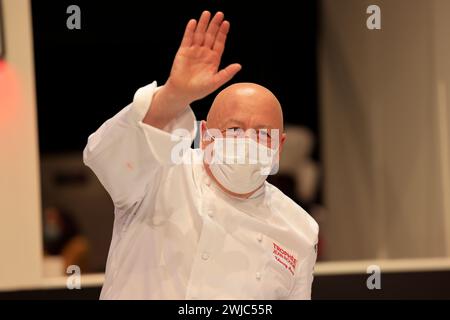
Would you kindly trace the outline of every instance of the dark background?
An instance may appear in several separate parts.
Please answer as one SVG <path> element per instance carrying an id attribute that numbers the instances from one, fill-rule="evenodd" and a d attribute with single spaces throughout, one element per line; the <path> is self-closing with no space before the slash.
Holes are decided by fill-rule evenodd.
<path id="1" fill-rule="evenodd" d="M 231 28 L 221 66 L 236 62 L 241 63 L 243 68 L 231 82 L 254 82 L 267 87 L 275 93 L 282 104 L 286 123 L 306 125 L 318 136 L 317 96 L 316 77 L 317 6 L 316 1 L 247 1 L 219 0 L 197 1 L 118 1 L 32 0 L 38 113 L 39 143 L 41 153 L 54 153 L 82 150 L 86 144 L 88 136 L 105 121 L 131 102 L 136 89 L 156 80 L 161 86 L 165 82 L 188 20 L 199 16 L 204 9 L 214 12 L 222 10 L 231 24 Z M 66 28 L 67 6 L 77 4 L 81 10 L 81 30 L 70 30 Z M 205 118 L 215 94 L 194 103 L 194 111 L 200 120 Z M 318 145 L 313 158 L 319 158 Z"/>

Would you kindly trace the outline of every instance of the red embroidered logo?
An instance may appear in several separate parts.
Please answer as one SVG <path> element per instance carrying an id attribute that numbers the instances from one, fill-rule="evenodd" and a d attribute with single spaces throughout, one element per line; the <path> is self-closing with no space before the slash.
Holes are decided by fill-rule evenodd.
<path id="1" fill-rule="evenodd" d="M 297 262 L 297 258 L 296 258 L 291 254 L 281 247 L 275 243 L 273 241 L 273 252 L 274 258 L 288 270 L 290 271 L 292 275 L 294 275 L 294 271 L 296 267 Z"/>

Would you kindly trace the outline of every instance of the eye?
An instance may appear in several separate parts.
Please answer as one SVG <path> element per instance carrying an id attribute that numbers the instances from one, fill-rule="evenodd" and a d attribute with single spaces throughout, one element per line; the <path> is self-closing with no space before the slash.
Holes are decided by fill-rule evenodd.
<path id="1" fill-rule="evenodd" d="M 259 128 L 258 133 L 259 136 L 264 138 L 265 137 L 269 138 L 269 139 L 271 138 L 270 131 L 271 130 L 265 129 L 260 129 Z"/>
<path id="2" fill-rule="evenodd" d="M 244 134 L 244 130 L 242 128 L 238 127 L 231 127 L 226 129 L 226 132 L 233 135 L 234 136 L 239 136 Z"/>

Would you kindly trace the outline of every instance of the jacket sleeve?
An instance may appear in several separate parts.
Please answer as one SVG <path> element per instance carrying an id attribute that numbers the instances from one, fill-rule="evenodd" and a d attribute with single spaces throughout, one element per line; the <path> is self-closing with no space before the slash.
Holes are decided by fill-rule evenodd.
<path id="1" fill-rule="evenodd" d="M 192 109 L 188 106 L 185 111 L 170 123 L 162 130 L 153 127 L 142 122 L 150 106 L 154 94 L 158 89 L 156 81 L 137 91 L 131 104 L 126 107 L 113 117 L 105 122 L 99 129 L 89 136 L 87 144 L 83 152 L 83 160 L 86 165 L 91 168 L 111 197 L 116 209 L 125 209 L 142 199 L 148 188 L 156 188 L 154 179 L 158 172 L 165 166 L 173 164 L 172 154 L 175 146 L 183 145 L 189 149 L 196 133 L 196 121 Z"/>

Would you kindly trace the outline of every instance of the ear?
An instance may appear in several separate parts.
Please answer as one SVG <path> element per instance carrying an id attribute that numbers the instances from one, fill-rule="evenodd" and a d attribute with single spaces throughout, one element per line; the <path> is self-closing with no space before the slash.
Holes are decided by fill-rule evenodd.
<path id="1" fill-rule="evenodd" d="M 278 158 L 280 162 L 281 155 L 283 148 L 285 142 L 287 137 L 286 135 L 287 134 L 283 132 L 280 138 L 279 149 L 278 154 Z"/>
<path id="2" fill-rule="evenodd" d="M 280 154 L 282 150 L 287 137 L 285 132 L 283 132 L 280 140 Z"/>
<path id="3" fill-rule="evenodd" d="M 201 131 L 202 137 L 205 132 L 206 132 L 207 128 L 207 124 L 205 120 L 201 120 Z"/>
<path id="4" fill-rule="evenodd" d="M 204 149 L 205 145 L 205 135 L 207 131 L 207 127 L 206 122 L 205 120 L 201 120 L 200 125 L 200 148 L 203 149 Z"/>

